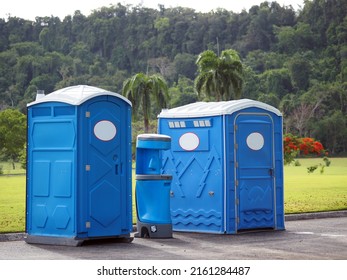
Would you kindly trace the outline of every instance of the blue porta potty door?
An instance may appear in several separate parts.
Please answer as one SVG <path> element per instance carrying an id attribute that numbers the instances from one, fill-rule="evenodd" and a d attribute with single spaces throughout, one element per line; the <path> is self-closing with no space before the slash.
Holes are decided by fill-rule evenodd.
<path id="1" fill-rule="evenodd" d="M 275 192 L 275 179 L 274 174 L 275 166 L 273 145 L 274 145 L 273 122 L 269 115 L 242 114 L 236 117 L 235 124 L 237 128 L 235 131 L 235 140 L 238 146 L 235 150 L 235 157 L 238 165 L 236 171 L 236 176 L 238 184 L 238 231 L 251 229 L 264 228 L 275 228 L 276 213 L 275 204 L 276 200 L 274 196 Z"/>
<path id="2" fill-rule="evenodd" d="M 120 238 L 130 241 L 130 233 L 132 229 L 131 170 L 131 103 L 121 95 L 90 86 L 75 86 L 56 91 L 28 105 L 27 193 L 26 238 L 27 243 L 40 243 L 74 245 L 80 245 L 84 240 L 99 238 Z"/>
<path id="3" fill-rule="evenodd" d="M 178 231 L 208 232 L 223 234 L 234 234 L 242 231 L 263 229 L 284 230 L 284 204 L 282 126 L 282 115 L 276 108 L 264 103 L 247 99 L 236 100 L 221 102 L 199 102 L 163 111 L 159 115 L 158 132 L 171 136 L 172 140 L 171 149 L 163 153 L 163 172 L 173 174 L 171 189 L 171 214 L 173 230 Z"/>

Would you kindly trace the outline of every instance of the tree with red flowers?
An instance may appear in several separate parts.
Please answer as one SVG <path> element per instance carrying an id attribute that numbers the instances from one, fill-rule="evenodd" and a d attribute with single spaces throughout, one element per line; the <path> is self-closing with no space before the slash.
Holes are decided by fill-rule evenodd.
<path id="1" fill-rule="evenodd" d="M 285 134 L 283 139 L 284 157 L 284 165 L 288 165 L 295 161 L 295 158 L 300 155 L 307 156 L 323 156 L 324 164 L 321 164 L 308 167 L 308 172 L 311 173 L 315 171 L 319 167 L 321 167 L 320 173 L 324 173 L 324 167 L 330 165 L 330 161 L 327 157 L 328 153 L 325 150 L 322 144 L 318 141 L 312 138 L 306 137 L 302 138 L 295 136 L 291 134 Z"/>

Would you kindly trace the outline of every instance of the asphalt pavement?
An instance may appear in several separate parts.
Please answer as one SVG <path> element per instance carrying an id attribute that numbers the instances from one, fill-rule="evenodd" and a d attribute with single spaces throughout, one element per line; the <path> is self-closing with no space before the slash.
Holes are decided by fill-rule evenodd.
<path id="1" fill-rule="evenodd" d="M 23 239 L 24 233 L 0 234 L 0 259 L 5 260 L 138 260 L 245 260 L 347 260 L 347 211 L 330 212 L 292 215 L 286 216 L 286 231 L 266 231 L 250 232 L 234 235 L 226 235 L 198 233 L 174 232 L 172 239 L 153 239 L 135 238 L 132 243 L 118 243 L 102 240 L 85 243 L 79 247 L 33 244 L 27 244 Z"/>

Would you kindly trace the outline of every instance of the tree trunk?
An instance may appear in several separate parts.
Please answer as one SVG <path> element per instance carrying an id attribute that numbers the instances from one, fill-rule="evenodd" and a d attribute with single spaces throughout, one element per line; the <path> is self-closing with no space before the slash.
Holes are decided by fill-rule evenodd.
<path id="1" fill-rule="evenodd" d="M 144 117 L 144 125 L 145 133 L 148 133 L 149 131 L 149 122 L 148 118 Z"/>

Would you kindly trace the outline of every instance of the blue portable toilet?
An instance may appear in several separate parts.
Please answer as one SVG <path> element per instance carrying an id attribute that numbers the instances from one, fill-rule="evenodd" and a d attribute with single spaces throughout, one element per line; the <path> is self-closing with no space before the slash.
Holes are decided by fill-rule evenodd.
<path id="1" fill-rule="evenodd" d="M 27 108 L 28 117 L 27 178 L 26 217 L 26 242 L 33 243 L 71 245 L 79 246 L 84 240 L 99 238 L 121 238 L 125 241 L 131 241 L 130 234 L 132 230 L 131 144 L 131 102 L 121 95 L 91 86 L 80 85 L 61 89 L 45 96 L 29 104 Z"/>
<path id="2" fill-rule="evenodd" d="M 269 105 L 257 101 L 245 99 L 221 102 L 199 102 L 167 110 L 162 110 L 158 117 L 158 133 L 169 135 L 172 140 L 171 149 L 163 153 L 163 173 L 172 174 L 171 195 L 171 214 L 173 230 L 178 231 L 207 232 L 224 234 L 233 234 L 248 230 L 266 229 L 283 230 L 284 226 L 283 160 L 282 135 L 282 116 L 279 110 Z"/>

